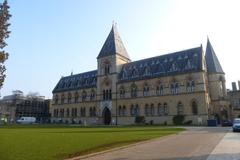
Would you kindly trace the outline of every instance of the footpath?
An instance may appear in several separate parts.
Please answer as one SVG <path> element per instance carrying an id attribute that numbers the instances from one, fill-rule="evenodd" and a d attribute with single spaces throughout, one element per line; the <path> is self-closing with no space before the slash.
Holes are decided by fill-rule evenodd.
<path id="1" fill-rule="evenodd" d="M 238 133 L 228 132 L 219 143 L 211 153 L 207 160 L 240 160 L 240 133 Z"/>

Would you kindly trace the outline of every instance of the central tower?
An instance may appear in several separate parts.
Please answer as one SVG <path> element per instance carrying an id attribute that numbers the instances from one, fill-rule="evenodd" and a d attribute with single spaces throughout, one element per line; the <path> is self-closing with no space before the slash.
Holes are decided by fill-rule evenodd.
<path id="1" fill-rule="evenodd" d="M 111 123 L 116 123 L 117 118 L 116 120 L 117 94 L 117 89 L 118 73 L 120 72 L 122 64 L 123 64 L 127 63 L 131 61 L 127 52 L 120 37 L 115 24 L 113 24 L 110 32 L 97 58 L 98 65 L 97 76 L 97 92 L 100 109 L 99 109 L 103 124 L 107 125 Z"/>

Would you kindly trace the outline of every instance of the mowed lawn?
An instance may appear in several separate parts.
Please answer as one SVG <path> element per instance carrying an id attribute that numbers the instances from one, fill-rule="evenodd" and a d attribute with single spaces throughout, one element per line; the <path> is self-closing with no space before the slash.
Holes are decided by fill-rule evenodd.
<path id="1" fill-rule="evenodd" d="M 66 126 L 53 126 L 49 125 L 47 126 L 39 125 L 41 126 L 34 125 L 32 126 L 14 126 L 0 127 L 0 160 L 48 160 L 63 159 L 76 156 L 111 148 L 145 140 L 177 133 L 185 129 L 177 128 L 161 127 L 157 126 L 149 127 L 104 127 L 86 128 L 75 126 L 76 127 Z"/>

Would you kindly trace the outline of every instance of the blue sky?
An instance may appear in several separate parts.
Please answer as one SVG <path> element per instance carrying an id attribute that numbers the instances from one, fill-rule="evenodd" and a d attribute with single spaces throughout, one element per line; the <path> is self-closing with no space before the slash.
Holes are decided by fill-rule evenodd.
<path id="1" fill-rule="evenodd" d="M 180 1 L 168 0 L 123 0 L 119 1 L 101 0 L 43 0 L 39 1 L 27 0 L 22 1 L 18 0 L 9 0 L 10 7 L 10 11 L 12 15 L 10 29 L 12 32 L 8 41 L 8 47 L 5 49 L 11 54 L 6 63 L 7 69 L 7 77 L 4 85 L 0 92 L 2 96 L 11 94 L 12 90 L 20 89 L 25 93 L 32 92 L 37 92 L 51 99 L 53 89 L 61 76 L 68 76 L 72 70 L 74 74 L 90 70 L 96 69 L 97 63 L 96 58 L 107 36 L 110 31 L 113 19 L 117 24 L 118 30 L 125 46 L 132 60 L 137 60 L 198 46 L 202 43 L 205 48 L 207 36 L 208 35 L 218 57 L 226 74 L 227 82 L 227 87 L 230 88 L 230 82 L 240 80 L 240 72 L 238 68 L 240 56 L 239 42 L 240 34 L 239 26 L 240 12 L 239 8 L 240 4 L 238 1 L 210 1 L 184 0 Z"/>

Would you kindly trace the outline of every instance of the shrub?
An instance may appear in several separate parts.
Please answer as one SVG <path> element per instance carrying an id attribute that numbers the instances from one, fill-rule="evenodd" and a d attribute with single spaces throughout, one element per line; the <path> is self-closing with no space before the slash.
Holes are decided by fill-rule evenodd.
<path id="1" fill-rule="evenodd" d="M 240 118 L 240 115 L 238 115 L 238 118 Z"/>
<path id="2" fill-rule="evenodd" d="M 144 124 L 145 122 L 145 117 L 143 116 L 136 116 L 135 119 L 135 123 L 138 124 Z"/>
<path id="3" fill-rule="evenodd" d="M 162 124 L 166 126 L 167 125 L 167 121 L 163 121 L 165 122 Z"/>
<path id="4" fill-rule="evenodd" d="M 184 115 L 177 115 L 173 117 L 173 123 L 176 125 L 182 125 L 184 121 L 185 117 Z"/>

